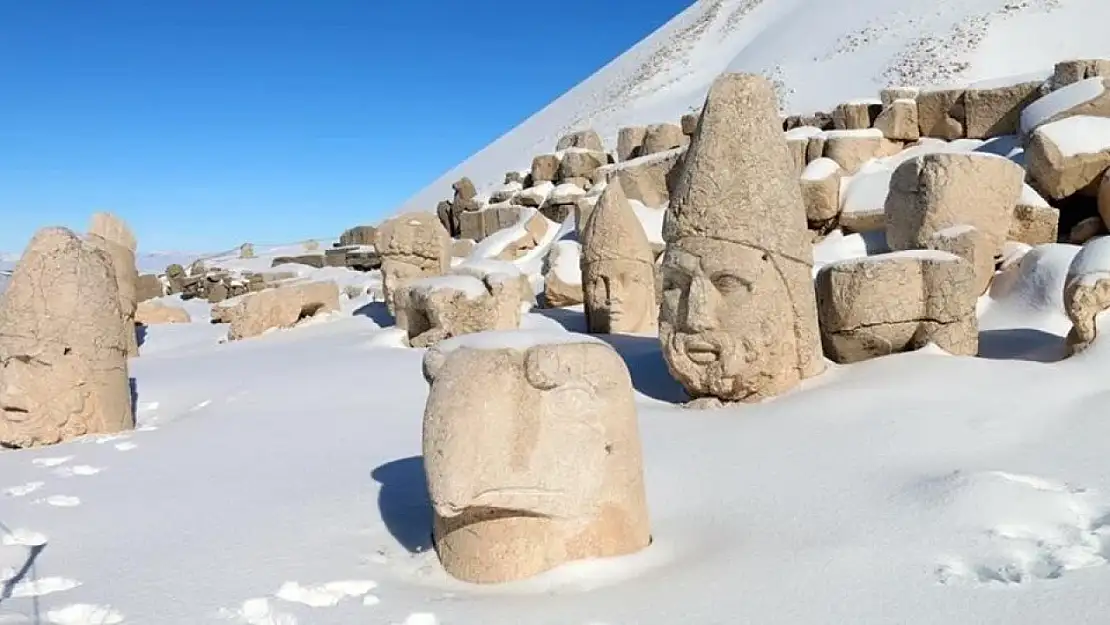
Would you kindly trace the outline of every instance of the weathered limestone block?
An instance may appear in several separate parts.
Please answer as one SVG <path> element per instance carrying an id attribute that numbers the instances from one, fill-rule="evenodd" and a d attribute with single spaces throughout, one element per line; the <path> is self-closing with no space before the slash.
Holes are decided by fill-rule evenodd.
<path id="1" fill-rule="evenodd" d="M 245 295 L 232 304 L 221 306 L 217 304 L 212 307 L 213 319 L 219 318 L 230 324 L 228 340 L 238 340 L 256 337 L 271 329 L 290 328 L 303 319 L 336 311 L 339 307 L 339 288 L 333 281 L 284 285 Z"/>
<path id="2" fill-rule="evenodd" d="M 544 308 L 558 308 L 583 304 L 584 298 L 580 267 L 581 245 L 578 241 L 568 240 L 555 242 L 545 260 L 544 279 Z"/>
<path id="3" fill-rule="evenodd" d="M 992 88 L 978 88 L 968 89 L 965 94 L 966 137 L 980 139 L 1015 134 L 1019 131 L 1021 111 L 1040 96 L 1041 81 L 1034 81 Z"/>
<path id="4" fill-rule="evenodd" d="M 140 302 L 162 296 L 166 294 L 164 285 L 158 275 L 152 274 L 143 274 L 138 277 L 136 284 L 136 301 Z"/>
<path id="5" fill-rule="evenodd" d="M 950 141 L 966 136 L 965 91 L 961 89 L 942 90 L 921 91 L 916 98 L 918 112 L 919 128 L 921 137 L 929 137 L 938 138 Z"/>
<path id="6" fill-rule="evenodd" d="M 1040 126 L 1075 116 L 1110 117 L 1110 76 L 1106 77 L 1092 77 L 1068 85 L 1039 98 L 1027 106 L 1020 114 L 1020 134 L 1027 137 Z"/>
<path id="7" fill-rule="evenodd" d="M 805 167 L 811 160 L 816 160 L 810 158 L 810 149 L 811 141 L 815 138 L 820 138 L 823 152 L 824 144 L 824 131 L 812 126 L 800 126 L 786 131 L 785 136 L 796 174 L 800 176 Z M 822 154 L 818 153 L 815 158 L 820 158 Z"/>
<path id="8" fill-rule="evenodd" d="M 1110 166 L 1110 117 L 1074 116 L 1039 126 L 1032 136 L 1025 153 L 1026 166 L 1037 190 L 1054 199 L 1062 199 L 1088 188 L 1097 194 L 1097 186 L 1103 174 Z"/>
<path id="9" fill-rule="evenodd" d="M 856 173 L 864 163 L 871 159 L 889 155 L 896 151 L 889 140 L 884 137 L 882 130 L 872 128 L 870 129 L 828 131 L 824 133 L 825 141 L 824 156 L 835 161 L 850 175 Z"/>
<path id="10" fill-rule="evenodd" d="M 537 208 L 543 205 L 556 187 L 553 182 L 547 181 L 540 183 L 533 187 L 524 189 L 515 199 L 515 202 L 526 207 Z"/>
<path id="11" fill-rule="evenodd" d="M 974 271 L 973 289 L 977 296 L 986 292 L 995 273 L 996 259 L 1001 254 L 1001 248 L 996 249 L 986 235 L 980 230 L 970 225 L 958 225 L 939 230 L 929 237 L 925 244 L 924 249 L 951 253 L 967 261 Z"/>
<path id="12" fill-rule="evenodd" d="M 892 87 L 880 90 L 880 99 L 881 105 L 885 108 L 890 107 L 894 101 L 902 99 L 911 99 L 915 100 L 920 93 L 920 89 L 913 87 Z"/>
<path id="13" fill-rule="evenodd" d="M 358 246 L 365 245 L 369 246 L 374 245 L 377 233 L 377 229 L 372 226 L 363 225 L 356 226 L 345 231 L 340 235 L 338 243 L 340 247 Z"/>
<path id="14" fill-rule="evenodd" d="M 690 138 L 682 133 L 682 127 L 677 124 L 669 123 L 651 125 L 646 128 L 644 140 L 641 150 L 641 156 L 665 152 L 677 148 L 684 147 L 689 144 Z"/>
<path id="15" fill-rule="evenodd" d="M 917 141 L 920 137 L 917 103 L 915 99 L 899 99 L 894 101 L 883 110 L 876 120 L 874 127 L 882 132 L 887 139 L 902 141 Z"/>
<path id="16" fill-rule="evenodd" d="M 620 182 L 628 198 L 640 202 L 649 207 L 663 207 L 670 201 L 669 185 L 676 168 L 680 163 L 685 149 L 676 149 L 639 158 L 604 167 L 598 170 L 597 177 L 602 181 L 607 182 L 615 180 Z"/>
<path id="17" fill-rule="evenodd" d="M 410 347 L 425 348 L 452 337 L 492 330 L 513 330 L 519 327 L 521 315 L 521 299 L 518 278 L 494 274 L 481 279 L 471 275 L 446 275 L 419 279 L 406 283 L 396 295 L 396 314 L 397 328 L 405 329 Z"/>
<path id="18" fill-rule="evenodd" d="M 459 215 L 459 237 L 463 239 L 467 239 L 475 241 L 480 241 L 486 237 L 486 222 L 481 212 L 466 212 Z"/>
<path id="19" fill-rule="evenodd" d="M 978 352 L 978 333 L 976 313 L 977 292 L 974 287 L 974 272 L 970 264 L 953 254 L 939 251 L 910 250 L 835 262 L 821 268 L 815 280 L 823 344 L 827 356 L 837 363 L 851 363 L 901 352 L 916 350 L 932 341 L 951 354 L 973 356 Z"/>
<path id="20" fill-rule="evenodd" d="M 820 229 L 835 221 L 840 211 L 840 188 L 844 172 L 836 161 L 826 158 L 821 158 L 809 164 L 800 176 L 800 185 L 809 228 Z"/>
<path id="21" fill-rule="evenodd" d="M 464 338 L 440 343 L 424 356 L 424 370 L 430 389 L 423 420 L 423 455 L 433 513 L 433 541 L 442 566 L 451 576 L 470 583 L 498 583 L 528 578 L 571 561 L 627 555 L 647 547 L 651 540 L 642 468 L 642 456 L 630 375 L 620 356 L 606 344 L 553 334 L 553 344 L 522 345 L 519 333 L 484 333 L 481 345 L 469 346 Z"/>
<path id="22" fill-rule="evenodd" d="M 1050 80 L 1053 89 L 1058 89 L 1094 77 L 1110 77 L 1110 59 L 1078 59 L 1059 62 L 1055 64 L 1053 76 Z"/>
<path id="23" fill-rule="evenodd" d="M 1014 207 L 1021 197 L 1024 175 L 1022 168 L 1006 158 L 986 153 L 930 153 L 908 159 L 896 168 L 892 175 L 885 205 L 887 242 L 892 251 L 925 248 L 929 238 L 939 231 L 953 226 L 968 225 L 980 230 L 989 242 L 992 255 L 999 253 L 1009 231 Z"/>
<path id="24" fill-rule="evenodd" d="M 469 239 L 461 239 L 457 240 L 453 240 L 451 244 L 451 256 L 455 258 L 465 258 L 469 256 L 476 246 L 476 241 Z"/>
<path id="25" fill-rule="evenodd" d="M 1024 184 L 1021 196 L 1014 209 L 1008 239 L 1035 246 L 1040 244 L 1055 243 L 1058 237 L 1058 226 L 1060 218 L 1060 211 L 1050 205 L 1028 184 Z"/>
<path id="26" fill-rule="evenodd" d="M 1106 227 L 1102 220 L 1101 216 L 1092 216 L 1083 219 L 1073 225 L 1069 232 L 1067 239 L 1068 244 L 1081 245 L 1098 236 L 1106 233 Z"/>
<path id="27" fill-rule="evenodd" d="M 597 169 L 608 164 L 608 158 L 605 152 L 588 150 L 577 148 L 569 148 L 563 153 L 557 174 L 557 181 L 563 181 L 573 178 L 590 178 L 591 174 Z"/>
<path id="28" fill-rule="evenodd" d="M 136 312 L 135 323 L 146 326 L 168 324 L 189 323 L 191 319 L 187 311 L 180 307 L 167 305 L 163 302 L 151 301 L 139 302 Z"/>
<path id="29" fill-rule="evenodd" d="M 492 192 L 490 196 L 490 204 L 496 204 L 510 201 L 523 190 L 523 185 L 519 182 L 509 182 L 504 184 L 499 188 Z"/>
<path id="30" fill-rule="evenodd" d="M 1072 260 L 1068 270 L 1064 288 L 1064 304 L 1067 315 L 1074 325 L 1065 340 L 1071 354 L 1078 353 L 1090 345 L 1097 337 L 1096 317 L 1110 307 L 1110 237 L 1100 237 L 1085 244 Z"/>
<path id="31" fill-rule="evenodd" d="M 451 185 L 454 191 L 454 197 L 455 203 L 472 200 L 477 196 L 477 190 L 473 182 L 467 177 L 463 177 Z"/>
<path id="32" fill-rule="evenodd" d="M 832 113 L 834 129 L 841 130 L 854 130 L 871 128 L 873 121 L 878 114 L 882 107 L 881 101 L 861 100 L 839 104 Z"/>
<path id="33" fill-rule="evenodd" d="M 557 143 L 556 147 L 556 151 L 561 151 L 571 148 L 579 148 L 592 151 L 604 152 L 605 149 L 601 139 L 597 132 L 591 129 L 587 129 L 570 133 L 560 138 Z"/>
<path id="34" fill-rule="evenodd" d="M 636 126 L 624 127 L 618 131 L 617 148 L 617 158 L 619 162 L 630 160 L 642 156 L 642 148 L 647 131 L 646 127 Z"/>
<path id="35" fill-rule="evenodd" d="M 660 341 L 671 372 L 693 398 L 710 397 L 733 401 L 756 401 L 782 393 L 823 370 L 812 276 L 812 244 L 799 184 L 777 113 L 777 101 L 770 81 L 752 74 L 724 74 L 709 89 L 700 124 L 688 150 L 662 228 L 667 247 L 662 263 L 664 293 L 660 313 Z"/>
<path id="36" fill-rule="evenodd" d="M 23 448 L 54 444 L 88 434 L 107 434 L 134 428 L 127 359 L 128 333 L 134 336 L 134 328 L 123 326 L 118 283 L 109 253 L 63 228 L 44 228 L 35 234 L 14 269 L 6 289 L 0 297 L 0 447 Z"/>
<path id="37" fill-rule="evenodd" d="M 547 234 L 549 225 L 543 214 L 537 211 L 526 217 L 522 211 L 521 220 L 514 227 L 517 232 L 516 238 L 512 241 L 497 255 L 495 259 L 510 261 L 517 260 L 535 248 L 544 238 Z"/>
<path id="38" fill-rule="evenodd" d="M 594 333 L 654 333 L 657 329 L 657 312 L 655 286 L 655 260 L 644 229 L 628 201 L 619 181 L 613 180 L 606 188 L 585 224 L 580 228 L 579 239 L 582 245 L 581 270 L 585 309 L 588 331 Z"/>
<path id="39" fill-rule="evenodd" d="M 682 116 L 680 124 L 683 134 L 688 136 L 692 136 L 696 130 L 697 125 L 700 119 L 700 113 L 689 113 Z"/>
<path id="40" fill-rule="evenodd" d="M 534 185 L 544 182 L 551 182 L 556 181 L 560 165 L 560 160 L 558 156 L 553 154 L 546 154 L 534 157 L 532 162 L 531 171 L 531 177 Z"/>
<path id="41" fill-rule="evenodd" d="M 386 305 L 392 315 L 394 309 L 391 295 L 408 280 L 444 274 L 450 266 L 450 255 L 451 241 L 447 232 L 435 217 L 427 213 L 414 212 L 400 215 L 384 222 L 378 229 L 375 246 L 382 259 L 382 287 Z"/>
<path id="42" fill-rule="evenodd" d="M 133 329 L 135 311 L 137 303 L 137 288 L 138 274 L 135 256 L 137 245 L 136 239 L 127 224 L 120 218 L 110 213 L 101 212 L 93 215 L 90 224 L 88 238 L 89 242 L 106 252 L 111 260 L 117 283 L 120 300 L 121 322 L 123 324 L 128 356 L 133 357 L 138 355 L 138 343 Z"/>

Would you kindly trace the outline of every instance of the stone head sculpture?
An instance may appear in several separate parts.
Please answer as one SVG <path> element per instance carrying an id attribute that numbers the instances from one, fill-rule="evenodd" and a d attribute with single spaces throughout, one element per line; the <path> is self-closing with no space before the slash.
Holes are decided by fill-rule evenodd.
<path id="1" fill-rule="evenodd" d="M 111 213 L 100 212 L 94 214 L 91 219 L 87 238 L 90 243 L 106 252 L 111 260 L 120 296 L 121 320 L 124 326 L 125 337 L 129 356 L 138 356 L 138 345 L 134 325 L 134 318 L 137 305 L 137 285 L 139 277 L 136 262 L 137 241 L 131 230 L 122 219 Z"/>
<path id="2" fill-rule="evenodd" d="M 395 310 L 393 296 L 401 285 L 413 279 L 444 274 L 450 266 L 451 238 L 435 215 L 419 212 L 402 214 L 383 223 L 377 231 L 375 237 L 375 247 L 382 260 L 381 268 L 384 298 L 391 315 Z"/>
<path id="3" fill-rule="evenodd" d="M 411 347 L 424 348 L 453 337 L 493 330 L 512 330 L 519 327 L 521 316 L 520 274 L 513 276 L 502 274 L 486 274 L 479 277 L 468 274 L 447 275 L 422 278 L 408 282 L 397 291 L 394 298 L 396 326 L 405 330 Z"/>
<path id="4" fill-rule="evenodd" d="M 609 183 L 581 228 L 579 238 L 582 245 L 581 269 L 585 310 L 589 331 L 595 333 L 650 333 L 656 331 L 658 312 L 654 258 L 644 229 L 628 201 L 619 180 L 615 179 Z"/>
<path id="5" fill-rule="evenodd" d="M 134 427 L 126 355 L 127 344 L 121 319 L 120 300 L 115 274 L 108 254 L 63 228 L 47 228 L 36 233 L 17 265 L 7 289 L 0 298 L 0 446 L 18 448 L 54 444 L 83 434 L 116 432 Z"/>
<path id="6" fill-rule="evenodd" d="M 423 450 L 428 486 L 434 509 L 434 540 L 439 558 L 448 573 L 461 580 L 479 583 L 496 583 L 526 578 L 574 560 L 630 554 L 650 544 L 641 452 L 631 381 L 625 365 L 612 348 L 598 341 L 566 342 L 568 335 L 554 335 L 552 340 L 565 342 L 544 344 L 521 332 L 491 332 L 473 335 L 475 347 L 454 338 L 429 350 L 424 359 L 425 375 L 431 386 L 424 417 Z"/>
<path id="7" fill-rule="evenodd" d="M 662 263 L 663 295 L 660 310 L 660 341 L 671 372 L 693 397 L 714 397 L 731 401 L 757 401 L 780 393 L 823 370 L 814 288 L 811 276 L 812 250 L 800 188 L 780 125 L 772 85 L 760 76 L 728 73 L 717 79 L 709 91 L 700 121 L 685 158 L 663 226 L 666 249 Z"/>

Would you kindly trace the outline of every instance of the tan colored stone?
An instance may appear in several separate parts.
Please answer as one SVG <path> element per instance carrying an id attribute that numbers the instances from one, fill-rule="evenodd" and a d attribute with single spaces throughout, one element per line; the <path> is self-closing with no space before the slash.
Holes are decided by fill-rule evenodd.
<path id="1" fill-rule="evenodd" d="M 845 172 L 834 160 L 822 158 L 815 161 L 807 166 L 800 177 L 800 186 L 809 227 L 819 229 L 835 221 L 840 211 L 840 185 Z"/>
<path id="2" fill-rule="evenodd" d="M 966 225 L 959 225 L 939 230 L 929 237 L 925 243 L 924 249 L 951 253 L 967 261 L 973 269 L 975 276 L 972 290 L 978 295 L 985 293 L 994 277 L 996 262 L 1001 253 L 1001 248 L 994 248 L 991 240 L 979 229 Z"/>
<path id="3" fill-rule="evenodd" d="M 887 243 L 892 251 L 920 249 L 926 246 L 930 238 L 939 231 L 955 226 L 968 225 L 980 230 L 987 237 L 992 255 L 999 253 L 1009 231 L 1013 210 L 1021 196 L 1024 177 L 1022 168 L 1006 158 L 986 153 L 930 153 L 911 158 L 899 165 L 892 174 L 885 206 Z"/>
<path id="4" fill-rule="evenodd" d="M 1093 77 L 1070 84 L 1042 97 L 1023 110 L 1020 116 L 1020 132 L 1027 137 L 1035 130 L 1044 125 L 1072 117 L 1085 116 L 1104 118 L 1110 117 L 1110 76 L 1105 78 Z"/>
<path id="5" fill-rule="evenodd" d="M 823 157 L 827 140 L 823 131 L 822 134 L 810 136 L 808 140 L 806 155 L 806 164 Z"/>
<path id="6" fill-rule="evenodd" d="M 683 134 L 681 126 L 671 123 L 650 125 L 646 128 L 644 140 L 641 151 L 641 157 L 687 146 L 691 138 Z"/>
<path id="7" fill-rule="evenodd" d="M 285 285 L 245 295 L 230 305 L 213 305 L 213 315 L 230 324 L 228 340 L 232 341 L 256 337 L 269 330 L 290 328 L 303 319 L 336 311 L 339 307 L 339 288 L 333 281 Z"/>
<path id="8" fill-rule="evenodd" d="M 616 180 L 620 182 L 628 198 L 642 203 L 646 206 L 658 208 L 666 205 L 670 198 L 669 186 L 676 169 L 680 164 L 684 149 L 680 148 L 671 151 L 659 153 L 607 166 L 599 169 L 595 176 L 600 183 Z"/>
<path id="9" fill-rule="evenodd" d="M 827 131 L 825 137 L 824 157 L 829 158 L 837 162 L 845 171 L 849 175 L 856 173 L 862 165 L 870 159 L 887 155 L 890 149 L 888 140 L 884 138 L 882 131 L 877 129 L 863 129 L 859 130 Z"/>
<path id="10" fill-rule="evenodd" d="M 533 185 L 537 185 L 542 182 L 552 182 L 556 180 L 560 165 L 560 161 L 559 157 L 553 154 L 538 155 L 533 159 L 531 169 L 531 176 Z"/>
<path id="11" fill-rule="evenodd" d="M 1025 153 L 1026 167 L 1038 191 L 1053 199 L 1063 199 L 1089 187 L 1097 193 L 1097 186 L 1103 174 L 1110 166 L 1110 118 L 1083 116 L 1073 116 L 1039 126 L 1032 136 Z M 1077 138 L 1083 142 L 1076 147 Z M 1079 153 L 1076 148 L 1084 150 Z"/>
<path id="12" fill-rule="evenodd" d="M 881 131 L 886 138 L 901 141 L 915 141 L 920 138 L 917 105 L 916 101 L 911 99 L 900 99 L 894 101 L 881 112 L 875 123 L 875 128 Z"/>
<path id="13" fill-rule="evenodd" d="M 839 261 L 825 266 L 818 272 L 815 283 L 825 355 L 835 362 L 850 363 L 921 348 L 931 341 L 951 354 L 973 356 L 978 352 L 975 277 L 971 265 L 955 255 L 944 252 L 912 250 Z"/>
<path id="14" fill-rule="evenodd" d="M 1064 304 L 1066 313 L 1073 325 L 1065 341 L 1071 354 L 1083 351 L 1098 337 L 1096 318 L 1110 307 L 1110 274 L 1107 270 L 1104 259 L 1110 256 L 1110 237 L 1099 237 L 1083 245 L 1070 264 L 1064 287 Z"/>
<path id="15" fill-rule="evenodd" d="M 525 579 L 571 561 L 627 555 L 647 547 L 651 540 L 635 404 L 630 376 L 622 359 L 611 347 L 600 343 L 567 343 L 561 334 L 556 344 L 515 347 L 510 333 L 505 347 L 484 349 L 461 346 L 442 351 L 447 342 L 429 350 L 424 359 L 425 377 L 431 385 L 423 420 L 423 455 L 433 513 L 433 539 L 440 562 L 449 575 L 470 583 L 497 583 Z"/>
<path id="16" fill-rule="evenodd" d="M 523 219 L 519 226 L 521 231 L 518 237 L 503 249 L 496 257 L 499 260 L 513 261 L 519 258 L 536 247 L 539 243 L 546 236 L 549 226 L 548 222 L 541 213 L 536 212 Z"/>
<path id="17" fill-rule="evenodd" d="M 662 228 L 667 247 L 663 261 L 663 298 L 660 313 L 660 340 L 671 372 L 693 398 L 709 396 L 732 401 L 756 401 L 785 392 L 804 379 L 823 371 L 812 277 L 812 245 L 800 188 L 779 120 L 774 89 L 766 78 L 749 74 L 724 74 L 709 89 L 700 124 L 688 150 Z"/>
<path id="18" fill-rule="evenodd" d="M 1048 243 L 1056 243 L 1058 236 L 1058 226 L 1060 215 L 1060 211 L 1050 205 L 1029 185 L 1025 183 L 1020 200 L 1015 206 L 1008 236 L 1009 240 L 1021 242 L 1032 246 Z"/>
<path id="19" fill-rule="evenodd" d="M 365 245 L 370 246 L 375 244 L 377 233 L 377 229 L 372 226 L 361 225 L 349 229 L 343 232 L 339 238 L 339 243 L 340 247 L 357 246 Z M 450 202 L 446 203 L 450 206 Z"/>
<path id="20" fill-rule="evenodd" d="M 162 296 L 166 294 L 166 290 L 159 276 L 154 274 L 141 274 L 136 284 L 136 301 L 140 302 Z"/>
<path id="21" fill-rule="evenodd" d="M 594 333 L 654 333 L 657 328 L 654 257 L 644 229 L 628 201 L 618 179 L 609 183 L 579 234 L 582 247 L 581 270 L 585 309 L 588 331 Z"/>
<path id="22" fill-rule="evenodd" d="M 993 88 L 977 89 L 968 89 L 965 93 L 966 137 L 980 139 L 1016 134 L 1019 130 L 1021 111 L 1040 96 L 1041 81 L 1033 81 Z"/>
<path id="23" fill-rule="evenodd" d="M 695 133 L 700 117 L 700 113 L 689 113 L 682 116 L 680 126 L 684 135 L 691 136 Z"/>
<path id="24" fill-rule="evenodd" d="M 607 156 L 604 152 L 572 148 L 565 151 L 561 159 L 557 175 L 557 180 L 564 181 L 574 178 L 589 178 L 594 171 L 608 163 Z"/>
<path id="25" fill-rule="evenodd" d="M 879 102 L 860 101 L 839 104 L 833 111 L 832 115 L 835 130 L 854 130 L 872 128 L 872 115 L 873 109 L 882 107 Z"/>
<path id="26" fill-rule="evenodd" d="M 469 256 L 474 249 L 476 245 L 475 241 L 470 239 L 461 239 L 451 241 L 451 256 L 465 258 Z"/>
<path id="27" fill-rule="evenodd" d="M 623 127 L 618 131 L 617 150 L 617 158 L 619 162 L 630 160 L 642 156 L 642 148 L 647 129 L 640 126 L 633 126 L 631 127 Z"/>
<path id="28" fill-rule="evenodd" d="M 180 307 L 174 306 L 169 306 L 164 303 L 156 301 L 145 301 L 139 303 L 136 311 L 135 324 L 149 326 L 154 325 L 188 323 L 192 320 L 187 311 Z"/>
<path id="29" fill-rule="evenodd" d="M 571 148 L 579 148 L 594 151 L 604 152 L 605 149 L 601 139 L 597 132 L 591 129 L 586 129 L 573 132 L 561 137 L 557 143 L 556 147 L 556 151 L 561 151 Z"/>
<path id="30" fill-rule="evenodd" d="M 137 339 L 133 330 L 135 310 L 137 303 L 137 288 L 138 274 L 135 256 L 137 245 L 136 240 L 130 229 L 122 219 L 110 213 L 95 213 L 91 218 L 88 241 L 106 252 L 111 259 L 120 298 L 121 322 L 123 324 L 128 356 L 133 357 L 139 354 Z"/>
<path id="31" fill-rule="evenodd" d="M 123 327 L 118 281 L 108 253 L 64 228 L 44 228 L 35 234 L 14 269 L 6 289 L 0 297 L 0 447 L 21 448 L 50 445 L 85 435 L 113 433 L 134 428 L 127 360 L 127 335 L 135 329 Z M 111 235 L 115 233 L 98 228 L 98 232 Z"/>
<path id="32" fill-rule="evenodd" d="M 965 91 L 961 89 L 952 90 L 933 90 L 920 92 L 916 99 L 918 111 L 919 129 L 921 137 L 939 138 L 949 141 L 967 136 L 964 128 L 966 123 L 965 106 Z"/>
<path id="33" fill-rule="evenodd" d="M 1110 77 L 1110 59 L 1077 59 L 1058 62 L 1054 68 L 1054 73 L 1050 81 L 1053 89 L 1058 89 L 1089 78 L 1098 77 Z"/>
<path id="34" fill-rule="evenodd" d="M 580 256 L 581 244 L 576 240 L 563 240 L 553 245 L 545 261 L 544 280 L 544 307 L 549 308 L 557 308 L 584 304 L 584 293 L 581 281 Z"/>
<path id="35" fill-rule="evenodd" d="M 891 106 L 894 101 L 902 99 L 910 99 L 915 100 L 920 93 L 920 89 L 913 87 L 892 87 L 880 90 L 880 100 L 882 107 L 886 108 Z"/>
<path id="36" fill-rule="evenodd" d="M 383 293 L 388 310 L 393 313 L 392 293 L 409 280 L 444 274 L 450 266 L 451 238 L 435 216 L 428 213 L 415 212 L 400 215 L 386 221 L 378 228 L 375 246 L 382 259 L 381 273 Z"/>
<path id="37" fill-rule="evenodd" d="M 518 276 L 488 275 L 484 280 L 471 275 L 449 275 L 424 278 L 406 283 L 395 296 L 397 327 L 405 330 L 410 347 L 426 348 L 446 339 L 484 331 L 518 329 L 521 316 L 521 303 Z"/>
<path id="38" fill-rule="evenodd" d="M 1100 216 L 1093 216 L 1082 219 L 1071 228 L 1068 237 L 1068 243 L 1077 245 L 1081 245 L 1098 236 L 1106 233 L 1106 228 Z"/>

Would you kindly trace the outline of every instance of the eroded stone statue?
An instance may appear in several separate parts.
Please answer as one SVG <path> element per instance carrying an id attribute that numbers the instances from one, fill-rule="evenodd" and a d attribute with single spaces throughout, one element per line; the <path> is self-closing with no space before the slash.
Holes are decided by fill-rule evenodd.
<path id="1" fill-rule="evenodd" d="M 812 246 L 798 180 L 778 119 L 772 84 L 760 76 L 728 73 L 717 79 L 709 91 L 698 130 L 692 140 L 662 229 L 667 246 L 662 263 L 663 293 L 659 322 L 662 347 L 671 372 L 693 398 L 714 397 L 728 401 L 754 402 L 779 394 L 824 370 L 812 276 Z"/>
<path id="2" fill-rule="evenodd" d="M 137 240 L 125 222 L 116 215 L 101 211 L 92 216 L 88 233 L 88 241 L 106 252 L 111 259 L 120 297 L 121 321 L 124 327 L 128 356 L 133 357 L 139 354 L 137 338 L 135 330 L 135 317 L 138 300 L 137 295 L 137 285 L 139 278 L 136 263 Z"/>
<path id="3" fill-rule="evenodd" d="M 643 227 L 628 201 L 619 180 L 615 179 L 609 183 L 581 229 L 579 237 L 582 244 L 581 268 L 585 309 L 589 331 L 593 333 L 654 333 L 657 328 L 658 306 L 656 302 L 656 273 L 653 253 Z"/>
<path id="4" fill-rule="evenodd" d="M 385 302 L 390 313 L 395 315 L 394 295 L 402 285 L 411 280 L 444 274 L 450 268 L 451 248 L 451 238 L 435 215 L 415 212 L 400 215 L 384 222 L 376 232 L 375 246 L 382 259 L 381 271 L 383 283 L 382 287 Z"/>
<path id="5" fill-rule="evenodd" d="M 127 340 L 121 318 L 120 297 L 112 262 L 107 253 L 63 228 L 45 228 L 36 233 L 16 266 L 7 289 L 0 298 L 0 447 L 21 448 L 50 445 L 88 434 L 112 433 L 134 428 L 127 364 Z"/>
<path id="6" fill-rule="evenodd" d="M 642 472 L 642 459 L 631 380 L 625 364 L 610 346 L 583 336 L 578 343 L 527 344 L 518 332 L 489 332 L 442 342 L 428 351 L 424 361 L 425 375 L 431 387 L 424 416 L 423 449 L 428 486 L 434 510 L 434 541 L 439 558 L 449 575 L 472 583 L 496 583 L 527 578 L 573 560 L 631 554 L 650 544 L 650 530 Z M 554 341 L 567 341 L 567 335 L 556 335 Z"/>

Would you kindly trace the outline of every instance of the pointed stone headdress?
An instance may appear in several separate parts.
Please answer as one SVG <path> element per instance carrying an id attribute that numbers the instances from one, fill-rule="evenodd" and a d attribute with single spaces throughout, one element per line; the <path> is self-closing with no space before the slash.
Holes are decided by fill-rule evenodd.
<path id="1" fill-rule="evenodd" d="M 623 260 L 645 263 L 650 266 L 654 266 L 654 257 L 644 229 L 618 180 L 610 181 L 580 230 L 579 237 L 582 248 L 582 264 L 589 264 L 602 261 Z"/>

